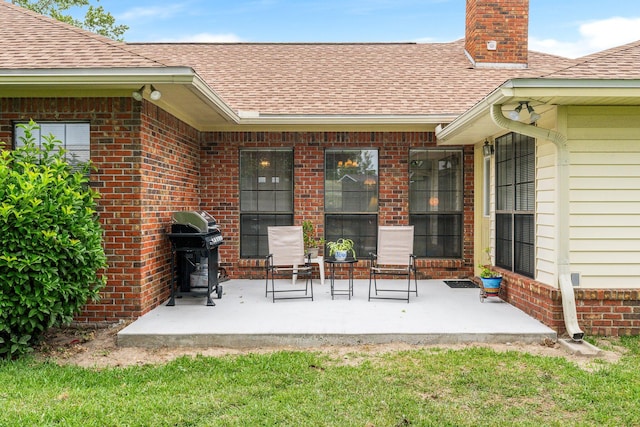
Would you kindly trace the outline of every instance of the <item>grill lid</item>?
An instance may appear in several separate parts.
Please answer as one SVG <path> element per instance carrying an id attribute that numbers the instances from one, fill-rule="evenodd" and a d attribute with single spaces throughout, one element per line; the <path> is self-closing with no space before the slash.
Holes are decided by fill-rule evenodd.
<path id="1" fill-rule="evenodd" d="M 174 212 L 172 216 L 172 222 L 175 224 L 188 225 L 196 229 L 201 233 L 206 233 L 217 228 L 215 217 L 204 211 L 182 211 L 178 212 Z"/>

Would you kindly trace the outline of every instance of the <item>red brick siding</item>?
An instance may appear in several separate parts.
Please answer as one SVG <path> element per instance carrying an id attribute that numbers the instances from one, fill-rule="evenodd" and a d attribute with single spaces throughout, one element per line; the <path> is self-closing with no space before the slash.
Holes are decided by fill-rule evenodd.
<path id="1" fill-rule="evenodd" d="M 88 120 L 91 124 L 91 157 L 98 170 L 92 174 L 92 185 L 103 195 L 98 204 L 105 233 L 105 247 L 108 258 L 108 283 L 98 304 L 90 304 L 76 320 L 87 322 L 109 322 L 138 317 L 166 300 L 169 292 L 170 245 L 165 236 L 172 211 L 202 208 L 213 213 L 222 225 L 225 242 L 221 250 L 223 263 L 233 277 L 263 277 L 262 260 L 239 260 L 239 149 L 245 147 L 294 147 L 295 199 L 295 223 L 308 218 L 318 223 L 318 232 L 323 233 L 324 149 L 329 148 L 374 148 L 379 150 L 380 169 L 379 224 L 408 224 L 408 149 L 435 147 L 434 133 L 322 132 L 238 132 L 200 133 L 150 103 L 138 103 L 129 98 L 85 98 L 11 99 L 0 99 L 0 140 L 11 144 L 13 133 L 13 122 L 32 119 L 39 121 Z M 640 335 L 640 290 L 590 290 L 577 288 L 575 293 L 579 324 L 588 335 Z M 559 290 L 512 273 L 505 272 L 502 295 L 507 301 L 560 332 L 564 331 L 561 297 Z M 464 148 L 464 242 L 462 259 L 438 260 L 418 260 L 421 278 L 472 277 L 473 266 L 473 149 Z M 357 277 L 365 277 L 367 272 L 365 261 L 358 263 Z"/>
<path id="2" fill-rule="evenodd" d="M 465 49 L 476 63 L 497 63 L 528 64 L 528 32 L 529 0 L 467 0 L 466 11 Z M 497 50 L 487 50 L 487 41 L 497 41 Z"/>
<path id="3" fill-rule="evenodd" d="M 262 260 L 239 260 L 239 153 L 241 148 L 262 147 L 294 147 L 294 223 L 299 224 L 306 218 L 315 222 L 319 234 L 324 233 L 324 150 L 330 148 L 367 148 L 379 150 L 379 225 L 400 225 L 409 223 L 408 206 L 409 183 L 408 170 L 409 148 L 436 147 L 433 133 L 425 132 L 216 132 L 205 134 L 203 138 L 201 179 L 202 187 L 202 209 L 209 211 L 217 218 L 222 227 L 225 243 L 221 248 L 222 263 L 231 277 L 258 278 L 263 277 Z M 422 277 L 444 278 L 471 276 L 473 269 L 473 214 L 471 204 L 464 211 L 464 258 L 452 260 L 419 260 L 418 264 Z M 465 186 L 464 198 L 466 203 L 473 200 L 473 150 L 469 148 L 464 150 Z M 356 277 L 367 277 L 367 261 L 359 261 L 356 268 Z"/>
<path id="4" fill-rule="evenodd" d="M 588 335 L 620 336 L 633 335 L 640 335 L 640 290 L 634 289 L 586 289 L 574 288 L 578 323 L 581 329 Z M 566 333 L 564 321 L 561 294 L 560 290 L 521 276 L 501 270 L 504 278 L 501 295 L 505 300 L 555 330 L 561 334 Z"/>
<path id="5" fill-rule="evenodd" d="M 170 245 L 165 233 L 170 231 L 170 219 L 173 212 L 183 210 L 198 210 L 200 205 L 199 184 L 200 159 L 199 140 L 199 132 L 151 103 L 144 102 L 142 113 L 141 141 L 142 151 L 141 171 L 143 187 L 142 200 L 141 246 L 141 305 L 143 313 L 165 301 L 169 294 L 171 256 Z"/>
<path id="6" fill-rule="evenodd" d="M 107 270 L 108 282 L 98 303 L 90 303 L 76 320 L 87 322 L 111 322 L 140 316 L 167 298 L 169 289 L 169 243 L 163 235 L 170 218 L 170 212 L 181 209 L 195 209 L 200 205 L 197 193 L 198 177 L 198 133 L 150 104 L 137 102 L 127 98 L 59 98 L 37 99 L 2 99 L 0 103 L 0 141 L 12 141 L 13 122 L 33 119 L 37 121 L 90 121 L 91 157 L 97 169 L 91 176 L 92 184 L 100 193 L 99 212 L 104 231 L 104 243 L 109 266 Z"/>

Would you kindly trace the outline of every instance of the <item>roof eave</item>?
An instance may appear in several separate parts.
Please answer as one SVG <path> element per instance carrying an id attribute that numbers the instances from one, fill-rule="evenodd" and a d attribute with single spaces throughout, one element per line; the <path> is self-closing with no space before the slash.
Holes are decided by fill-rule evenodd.
<path id="1" fill-rule="evenodd" d="M 73 89 L 83 91 L 108 91 L 122 95 L 130 96 L 132 91 L 146 84 L 184 86 L 192 94 L 215 110 L 227 122 L 238 123 L 239 117 L 233 109 L 190 67 L 137 67 L 135 68 L 92 68 L 70 69 L 65 68 L 55 69 L 0 69 L 0 87 L 6 88 L 8 93 L 12 87 L 22 90 L 26 85 L 36 91 L 46 89 L 50 91 Z M 172 107 L 166 102 L 166 98 L 159 100 L 158 104 L 176 112 L 180 107 Z"/>
<path id="2" fill-rule="evenodd" d="M 528 101 L 551 105 L 572 105 L 578 103 L 586 105 L 611 105 L 611 99 L 625 99 L 617 105 L 640 105 L 640 79 L 551 79 L 539 78 L 537 79 L 515 79 L 509 80 L 493 91 L 479 102 L 445 126 L 440 125 L 436 127 L 436 137 L 439 145 L 468 145 L 477 143 L 481 139 L 499 132 L 500 128 L 490 119 L 490 110 L 493 104 L 501 104 L 506 105 L 512 103 L 516 106 L 519 101 Z M 601 102 L 597 100 L 607 100 Z"/>

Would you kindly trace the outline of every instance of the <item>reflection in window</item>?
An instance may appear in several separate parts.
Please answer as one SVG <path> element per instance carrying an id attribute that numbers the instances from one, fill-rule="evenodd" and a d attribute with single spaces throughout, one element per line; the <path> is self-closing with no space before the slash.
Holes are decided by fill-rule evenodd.
<path id="1" fill-rule="evenodd" d="M 409 162 L 409 198 L 410 222 L 414 227 L 414 253 L 418 256 L 440 258 L 461 258 L 462 252 L 463 182 L 462 177 L 462 151 L 458 150 L 411 150 Z"/>
<path id="2" fill-rule="evenodd" d="M 535 235 L 534 229 L 535 197 L 535 139 L 521 134 L 510 133 L 496 139 L 496 265 L 530 277 L 534 277 Z"/>
<path id="3" fill-rule="evenodd" d="M 66 157 L 69 162 L 74 168 L 79 163 L 87 163 L 90 159 L 90 123 L 84 123 L 44 122 L 38 122 L 39 129 L 32 129 L 32 135 L 34 138 L 36 146 L 41 148 L 45 137 L 51 134 L 61 142 L 61 147 L 66 150 Z M 19 147 L 23 145 L 24 129 L 16 125 L 14 128 L 15 142 L 15 146 Z"/>
<path id="4" fill-rule="evenodd" d="M 370 251 L 375 250 L 377 227 L 378 197 L 378 150 L 355 150 L 351 149 L 335 150 L 331 149 L 325 152 L 325 238 L 330 242 L 342 237 L 354 240 L 358 257 L 366 257 Z"/>
<path id="5" fill-rule="evenodd" d="M 240 228 L 241 258 L 248 258 L 262 257 L 268 255 L 267 226 L 278 225 L 293 225 L 293 151 L 289 149 L 271 149 L 267 150 L 242 150 L 240 154 Z"/>

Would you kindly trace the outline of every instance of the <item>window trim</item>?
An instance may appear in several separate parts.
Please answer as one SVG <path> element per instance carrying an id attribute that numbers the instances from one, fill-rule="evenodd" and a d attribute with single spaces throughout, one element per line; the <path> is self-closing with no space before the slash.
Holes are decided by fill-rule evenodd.
<path id="1" fill-rule="evenodd" d="M 289 217 L 290 220 L 285 221 L 280 225 L 293 225 L 293 221 L 295 210 L 295 168 L 294 163 L 295 155 L 295 151 L 293 147 L 270 147 L 266 148 L 252 147 L 241 147 L 238 151 L 238 173 L 239 177 L 238 188 L 238 198 L 239 204 L 238 208 L 239 228 L 240 259 L 250 259 L 263 258 L 262 254 L 243 255 L 244 240 L 247 238 L 259 238 L 264 237 L 266 240 L 266 231 L 262 235 L 258 230 L 257 234 L 247 237 L 243 231 L 243 217 L 254 216 L 260 221 L 260 217 L 267 217 L 267 216 L 284 218 Z M 242 195 L 244 191 L 242 186 L 243 182 L 242 175 L 243 171 L 242 164 L 242 155 L 246 152 L 263 152 L 267 153 L 282 152 L 289 152 L 291 168 L 290 173 L 291 190 L 290 210 L 286 211 L 272 210 L 268 211 L 252 210 L 243 210 Z M 277 223 L 279 222 L 276 218 L 273 222 Z M 266 192 L 276 190 L 262 190 Z M 268 255 L 265 252 L 264 256 Z"/>
<path id="2" fill-rule="evenodd" d="M 536 250 L 535 233 L 536 181 L 535 175 L 536 169 L 536 142 L 535 138 L 525 135 L 512 132 L 495 139 L 496 154 L 495 194 L 496 214 L 496 223 L 495 234 L 496 250 L 495 264 L 500 267 L 528 277 L 535 278 L 535 254 Z M 530 231 L 532 234 L 530 242 L 523 242 L 517 246 L 516 237 L 520 234 L 516 226 L 524 218 L 531 221 Z M 527 156 L 532 156 L 532 162 L 523 163 L 518 161 L 526 156 L 518 156 L 515 145 L 519 142 L 515 138 L 525 138 L 526 143 L 531 145 L 531 152 L 527 151 Z M 520 202 L 523 198 L 519 190 L 524 189 L 523 184 L 530 184 L 533 199 L 526 206 L 532 209 L 519 209 Z M 525 262 L 531 266 L 531 271 L 525 271 L 517 266 L 522 265 L 517 259 L 525 247 L 531 247 L 531 258 Z M 505 162 L 511 162 L 509 182 L 503 183 L 499 181 L 503 173 L 501 169 L 505 167 Z M 501 146 L 508 137 L 510 159 L 501 159 L 502 151 Z M 503 218 L 508 216 L 509 236 L 500 235 L 501 224 Z M 499 243 L 504 241 L 509 241 L 509 254 L 505 254 L 503 249 Z M 510 199 L 512 209 L 505 209 L 504 200 L 499 199 L 503 196 Z M 511 194 L 506 194 L 498 189 L 509 185 Z M 518 180 L 518 176 L 530 175 L 530 180 Z M 522 167 L 531 167 L 531 171 Z M 509 260 L 504 259 L 508 256 Z"/>
<path id="3" fill-rule="evenodd" d="M 460 252 L 455 255 L 448 255 L 436 256 L 427 254 L 417 256 L 418 258 L 429 259 L 462 259 L 464 255 L 464 150 L 458 147 L 444 148 L 439 147 L 431 148 L 421 148 L 410 148 L 408 154 L 409 159 L 408 164 L 408 186 L 409 190 L 408 199 L 408 211 L 410 224 L 412 217 L 457 217 L 459 221 L 460 231 L 457 244 Z M 457 153 L 459 159 L 458 182 L 456 184 L 460 189 L 456 205 L 459 206 L 459 210 L 428 211 L 426 210 L 414 210 L 412 206 L 411 185 L 411 176 L 412 154 L 418 152 L 442 152 Z M 414 241 L 414 248 L 418 245 Z M 415 236 L 416 242 L 419 236 Z"/>
<path id="4" fill-rule="evenodd" d="M 51 132 L 43 131 L 42 127 L 48 125 L 65 125 L 65 136 L 54 135 L 57 140 L 61 141 L 61 146 L 66 152 L 65 158 L 69 161 L 73 160 L 74 154 L 79 152 L 79 150 L 68 149 L 66 137 L 67 133 L 67 126 L 76 125 L 86 125 L 88 131 L 86 143 L 81 144 L 82 148 L 86 145 L 86 149 L 81 150 L 82 153 L 87 153 L 86 160 L 82 160 L 82 156 L 80 156 L 80 163 L 86 163 L 91 161 L 91 122 L 87 120 L 61 120 L 59 121 L 51 120 L 34 121 L 39 128 L 37 140 L 35 142 L 40 149 L 43 142 L 43 135 L 46 136 L 53 133 Z M 27 125 L 30 121 L 16 120 L 12 122 L 12 149 L 19 148 L 22 144 L 20 137 L 22 133 L 18 125 Z M 77 165 L 71 162 L 72 168 L 76 169 Z"/>
<path id="5" fill-rule="evenodd" d="M 380 190 L 380 153 L 381 149 L 377 147 L 326 147 L 323 155 L 324 163 L 323 167 L 324 175 L 323 202 L 324 208 L 325 234 L 324 238 L 331 241 L 332 237 L 327 232 L 329 227 L 326 225 L 331 222 L 328 218 L 347 217 L 354 219 L 360 217 L 366 220 L 369 218 L 375 218 L 375 226 L 371 234 L 366 235 L 364 241 L 358 240 L 358 236 L 339 236 L 344 237 L 351 238 L 355 241 L 357 257 L 362 259 L 369 258 L 369 252 L 377 250 L 377 231 L 379 220 L 379 213 L 380 205 L 379 200 Z M 327 157 L 332 152 L 338 153 L 351 152 L 365 152 L 363 151 L 375 152 L 375 195 L 375 210 L 356 211 L 350 210 L 327 210 L 328 201 L 327 196 L 329 193 L 327 189 L 328 178 L 327 167 L 329 163 Z M 372 235 L 375 242 L 370 250 L 366 250 L 367 241 L 372 240 Z"/>

